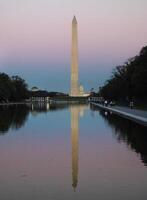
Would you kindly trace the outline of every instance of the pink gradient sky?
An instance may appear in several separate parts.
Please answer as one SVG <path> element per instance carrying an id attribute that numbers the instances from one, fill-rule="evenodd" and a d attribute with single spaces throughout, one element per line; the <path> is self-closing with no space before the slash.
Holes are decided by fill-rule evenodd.
<path id="1" fill-rule="evenodd" d="M 4 71 L 10 74 L 17 73 L 25 78 L 28 82 L 30 86 L 37 84 L 39 87 L 53 89 L 59 89 L 64 90 L 64 88 L 69 89 L 69 77 L 67 78 L 70 72 L 70 59 L 71 37 L 71 21 L 74 14 L 77 16 L 79 27 L 79 51 L 80 73 L 82 83 L 87 87 L 96 87 L 104 82 L 107 76 L 109 76 L 112 68 L 124 62 L 130 57 L 134 56 L 139 52 L 141 48 L 147 44 L 147 27 L 146 23 L 147 15 L 147 1 L 145 0 L 91 0 L 76 0 L 74 1 L 68 0 L 0 0 L 0 25 L 1 29 L 0 38 L 0 71 Z M 56 84 L 57 76 L 54 83 L 53 77 L 56 76 L 58 71 L 60 71 L 67 86 L 59 88 Z M 47 71 L 49 73 L 53 71 L 52 77 L 43 82 L 39 81 L 39 74 L 41 73 L 43 78 L 43 70 Z M 32 79 L 32 75 L 37 69 L 36 78 Z M 91 79 L 87 79 L 90 70 Z M 65 68 L 67 72 L 65 76 Z"/>

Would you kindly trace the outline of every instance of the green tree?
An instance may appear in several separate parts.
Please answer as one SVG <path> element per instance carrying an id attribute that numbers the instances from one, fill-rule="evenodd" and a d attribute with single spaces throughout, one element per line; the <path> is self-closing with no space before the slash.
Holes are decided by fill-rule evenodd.
<path id="1" fill-rule="evenodd" d="M 19 101 L 26 99 L 28 96 L 27 84 L 26 84 L 25 80 L 21 78 L 18 76 L 12 76 L 11 80 L 12 82 L 12 84 L 14 87 L 13 99 Z"/>
<path id="2" fill-rule="evenodd" d="M 147 47 L 143 47 L 140 52 L 140 54 L 130 59 L 121 66 L 118 66 L 113 70 L 111 78 L 108 80 L 100 90 L 100 93 L 104 98 L 118 100 L 124 100 L 128 99 L 129 100 L 133 98 L 139 99 L 140 98 L 147 98 Z"/>

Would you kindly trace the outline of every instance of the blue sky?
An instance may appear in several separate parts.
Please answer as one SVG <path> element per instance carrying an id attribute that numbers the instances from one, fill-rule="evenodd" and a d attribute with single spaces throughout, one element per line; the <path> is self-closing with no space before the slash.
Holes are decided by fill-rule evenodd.
<path id="1" fill-rule="evenodd" d="M 28 81 L 29 87 L 36 86 L 42 89 L 61 91 L 65 92 L 69 92 L 70 88 L 70 69 L 71 47 L 71 22 L 74 14 L 76 15 L 78 22 L 79 46 L 79 68 L 80 78 L 79 82 L 88 90 L 93 87 L 97 90 L 111 74 L 112 69 L 117 65 L 121 64 L 129 58 L 138 54 L 141 48 L 147 44 L 147 28 L 146 24 L 147 14 L 147 1 L 145 0 L 89 0 L 76 0 L 74 1 L 68 0 L 0 0 L 0 23 L 1 27 L 0 42 L 0 71 L 5 72 L 11 75 L 18 74 Z"/>

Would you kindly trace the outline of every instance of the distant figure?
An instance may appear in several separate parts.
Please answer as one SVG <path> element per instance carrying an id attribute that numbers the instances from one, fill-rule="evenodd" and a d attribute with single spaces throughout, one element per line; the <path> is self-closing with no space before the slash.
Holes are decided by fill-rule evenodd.
<path id="1" fill-rule="evenodd" d="M 110 101 L 110 105 L 109 103 L 110 106 L 115 106 L 115 102 L 114 101 Z"/>
<path id="2" fill-rule="evenodd" d="M 132 110 L 134 106 L 134 102 L 132 100 L 130 103 L 130 107 Z"/>
<path id="3" fill-rule="evenodd" d="M 106 106 L 107 108 L 108 102 L 106 99 L 104 102 L 104 106 Z"/>

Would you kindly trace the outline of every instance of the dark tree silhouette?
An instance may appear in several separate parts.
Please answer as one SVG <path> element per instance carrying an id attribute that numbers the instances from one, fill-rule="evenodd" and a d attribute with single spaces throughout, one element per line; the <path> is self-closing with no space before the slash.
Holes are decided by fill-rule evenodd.
<path id="1" fill-rule="evenodd" d="M 147 97 L 147 47 L 143 47 L 139 55 L 134 57 L 134 58 L 129 59 L 124 65 L 120 66 L 118 66 L 113 70 L 111 78 L 106 82 L 104 86 L 100 88 L 99 94 L 101 94 L 104 98 L 118 100 L 129 100 L 133 98 L 138 99 L 146 99 Z"/>
<path id="2" fill-rule="evenodd" d="M 0 102 L 17 101 L 21 101 L 27 98 L 28 96 L 27 84 L 26 84 L 25 80 L 24 80 L 18 76 L 9 77 L 8 75 L 4 73 L 0 73 Z"/>

